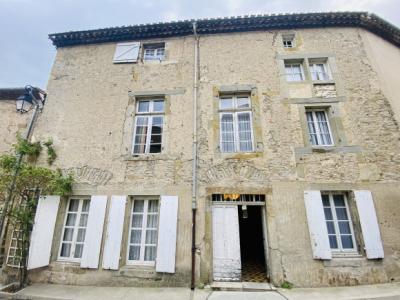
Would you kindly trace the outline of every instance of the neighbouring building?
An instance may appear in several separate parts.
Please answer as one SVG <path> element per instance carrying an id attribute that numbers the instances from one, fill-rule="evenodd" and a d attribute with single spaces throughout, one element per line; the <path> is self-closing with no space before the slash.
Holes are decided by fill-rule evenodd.
<path id="1" fill-rule="evenodd" d="M 269 281 L 278 286 L 286 281 L 301 287 L 382 283 L 400 280 L 400 94 L 397 84 L 400 65 L 400 30 L 375 15 L 361 12 L 250 16 L 164 23 L 51 34 L 50 38 L 58 50 L 47 88 L 48 98 L 34 133 L 35 139 L 42 140 L 52 137 L 58 156 L 54 166 L 74 175 L 76 181 L 72 197 L 64 199 L 52 196 L 41 198 L 33 234 L 29 265 L 31 281 L 69 284 L 130 286 L 189 286 L 192 272 L 197 285 L 221 281 Z M 192 250 L 193 226 L 196 242 Z"/>

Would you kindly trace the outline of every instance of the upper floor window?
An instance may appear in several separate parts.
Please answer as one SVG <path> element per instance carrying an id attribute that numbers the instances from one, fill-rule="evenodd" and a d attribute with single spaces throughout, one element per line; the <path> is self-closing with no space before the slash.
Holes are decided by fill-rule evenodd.
<path id="1" fill-rule="evenodd" d="M 285 62 L 285 66 L 286 76 L 287 81 L 303 81 L 305 78 L 304 73 L 303 66 L 301 62 Z"/>
<path id="2" fill-rule="evenodd" d="M 156 153 L 160 153 L 162 149 L 162 140 L 164 117 L 164 99 L 147 99 L 137 101 L 136 108 L 135 127 L 133 141 L 133 154 Z"/>
<path id="3" fill-rule="evenodd" d="M 156 44 L 144 44 L 143 57 L 144 60 L 164 60 L 165 56 L 165 43 L 158 43 Z"/>
<path id="4" fill-rule="evenodd" d="M 331 249 L 337 251 L 357 251 L 353 228 L 346 196 L 344 193 L 335 193 L 331 192 L 321 194 L 328 235 L 330 246 Z"/>
<path id="5" fill-rule="evenodd" d="M 293 34 L 284 34 L 283 36 L 282 34 L 283 47 L 286 48 L 291 48 L 295 47 L 295 35 Z"/>
<path id="6" fill-rule="evenodd" d="M 314 61 L 310 60 L 309 64 L 310 68 L 311 78 L 313 81 L 330 80 L 331 78 L 329 71 L 328 66 L 326 61 Z"/>
<path id="7" fill-rule="evenodd" d="M 61 244 L 59 258 L 63 260 L 78 261 L 82 258 L 83 248 L 85 243 L 85 239 L 90 203 L 90 199 L 82 198 L 71 198 L 68 203 L 67 211 L 64 223 L 63 234 L 61 240 Z"/>
<path id="8" fill-rule="evenodd" d="M 251 112 L 251 103 L 249 95 L 233 95 L 229 96 L 223 96 L 219 98 L 220 120 L 220 146 L 221 152 L 249 152 L 253 151 L 252 113 Z"/>
<path id="9" fill-rule="evenodd" d="M 307 121 L 308 129 L 310 137 L 310 141 L 312 145 L 321 146 L 333 146 L 333 141 L 329 123 L 328 119 L 327 110 L 325 109 L 307 109 L 306 112 Z"/>

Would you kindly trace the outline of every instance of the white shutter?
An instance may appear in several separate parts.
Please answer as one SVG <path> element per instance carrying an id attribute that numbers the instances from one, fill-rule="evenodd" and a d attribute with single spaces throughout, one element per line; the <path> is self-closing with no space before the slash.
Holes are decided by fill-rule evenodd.
<path id="1" fill-rule="evenodd" d="M 177 236 L 177 227 L 178 205 L 178 196 L 161 196 L 160 210 L 159 215 L 159 228 L 157 249 L 156 268 L 156 272 L 175 273 L 176 240 Z"/>
<path id="2" fill-rule="evenodd" d="M 382 242 L 378 223 L 371 192 L 367 190 L 358 190 L 354 191 L 357 208 L 359 216 L 367 258 L 370 259 L 384 258 L 384 254 Z"/>
<path id="3" fill-rule="evenodd" d="M 213 272 L 214 280 L 219 281 L 240 281 L 241 277 L 241 266 L 240 243 L 238 211 L 238 206 L 218 205 L 213 205 L 212 210 L 212 214 L 213 226 L 212 230 L 213 234 Z"/>
<path id="4" fill-rule="evenodd" d="M 118 270 L 119 266 L 120 253 L 121 247 L 124 220 L 126 203 L 126 196 L 112 196 L 109 211 L 106 234 L 104 250 L 103 259 L 102 265 L 103 269 L 107 269 Z"/>
<path id="5" fill-rule="evenodd" d="M 321 195 L 320 191 L 315 191 L 309 190 L 304 192 L 304 198 L 311 243 L 313 252 L 314 259 L 322 259 L 327 260 L 332 259 L 332 256 L 326 224 Z"/>
<path id="6" fill-rule="evenodd" d="M 114 56 L 114 63 L 136 62 L 138 58 L 140 46 L 140 42 L 131 42 L 127 43 L 117 43 L 116 48 Z"/>
<path id="7" fill-rule="evenodd" d="M 28 270 L 46 266 L 49 265 L 53 237 L 60 199 L 60 196 L 44 196 L 39 198 L 33 228 L 31 235 L 31 239 L 29 251 L 28 264 Z"/>
<path id="8" fill-rule="evenodd" d="M 81 268 L 98 268 L 103 229 L 105 213 L 107 201 L 107 196 L 92 196 L 91 198 L 88 219 L 86 233 L 81 262 Z"/>

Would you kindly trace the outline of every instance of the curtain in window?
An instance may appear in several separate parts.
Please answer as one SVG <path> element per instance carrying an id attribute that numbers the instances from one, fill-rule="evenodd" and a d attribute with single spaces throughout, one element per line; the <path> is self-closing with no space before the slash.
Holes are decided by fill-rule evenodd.
<path id="1" fill-rule="evenodd" d="M 136 122 L 136 128 L 134 144 L 134 153 L 145 153 L 146 144 L 148 128 L 148 124 L 149 118 L 145 116 L 138 116 Z"/>
<path id="2" fill-rule="evenodd" d="M 311 140 L 312 145 L 318 145 L 317 133 L 316 132 L 314 123 L 313 116 L 312 112 L 308 112 L 306 113 L 307 119 L 308 128 Z"/>
<path id="3" fill-rule="evenodd" d="M 239 146 L 239 150 L 245 152 L 252 151 L 252 145 L 251 126 L 251 122 L 250 113 L 246 112 L 248 113 L 238 113 L 237 118 L 238 116 L 238 124 Z"/>
<path id="4" fill-rule="evenodd" d="M 222 152 L 234 152 L 235 150 L 234 128 L 233 118 L 233 114 L 223 114 L 221 117 L 221 142 Z"/>
<path id="5" fill-rule="evenodd" d="M 316 111 L 315 114 L 317 119 L 318 129 L 319 127 L 321 145 L 330 145 L 333 143 L 332 142 L 329 129 L 328 124 L 326 117 L 326 113 L 323 111 Z"/>

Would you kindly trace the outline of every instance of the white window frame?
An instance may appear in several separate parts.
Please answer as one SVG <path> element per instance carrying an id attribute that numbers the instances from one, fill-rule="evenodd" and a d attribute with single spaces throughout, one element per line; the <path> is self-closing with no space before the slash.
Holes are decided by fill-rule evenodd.
<path id="1" fill-rule="evenodd" d="M 17 229 L 19 228 L 13 228 L 10 243 L 8 250 L 8 253 L 6 259 L 6 265 L 15 268 L 21 268 L 22 253 L 22 249 L 18 246 L 22 246 L 22 240 L 23 230 Z M 18 264 L 14 262 L 16 262 L 17 260 Z"/>
<path id="2" fill-rule="evenodd" d="M 145 247 L 150 245 L 156 247 L 155 251 L 157 256 L 157 250 L 158 244 L 146 244 L 145 240 L 146 238 L 147 223 L 149 214 L 158 215 L 157 222 L 157 241 L 158 241 L 160 210 L 160 197 L 150 197 L 148 198 L 134 198 L 131 200 L 130 215 L 129 231 L 128 236 L 127 248 L 126 265 L 136 265 L 155 266 L 156 261 L 156 257 L 154 261 L 145 261 L 144 259 L 145 251 Z M 129 257 L 130 246 L 134 245 L 138 246 L 138 244 L 131 243 L 131 235 L 132 229 L 139 229 L 132 227 L 132 221 L 134 213 L 133 210 L 135 201 L 144 201 L 142 225 L 141 230 L 140 256 L 140 260 L 130 260 Z M 150 200 L 155 200 L 158 202 L 158 206 L 157 213 L 148 213 L 148 204 Z"/>
<path id="3" fill-rule="evenodd" d="M 327 61 L 309 61 L 309 65 L 311 80 L 314 81 L 325 81 L 330 80 L 332 79 L 329 67 Z M 321 73 L 316 70 L 316 65 L 322 65 L 324 70 L 324 74 L 326 74 L 327 78 L 323 78 L 321 80 L 320 75 Z M 313 74 L 316 74 L 317 79 L 313 79 Z"/>
<path id="4" fill-rule="evenodd" d="M 81 197 L 70 197 L 67 204 L 66 209 L 61 237 L 60 240 L 58 256 L 58 261 L 75 262 L 80 262 L 82 258 L 74 258 L 75 248 L 76 248 L 78 231 L 81 227 L 86 229 L 85 236 L 86 240 L 87 228 L 87 223 L 85 227 L 79 226 L 80 219 L 82 214 L 82 207 L 84 201 L 89 201 L 89 209 L 85 214 L 89 215 L 91 201 L 90 197 Z M 69 208 L 71 200 L 79 200 L 78 210 L 76 213 L 76 218 L 74 226 L 73 225 L 74 230 L 71 243 L 70 257 L 65 257 L 61 256 L 62 246 L 66 227 L 71 228 L 73 226 L 66 226 L 67 219 L 69 211 Z M 83 242 L 83 248 L 85 248 L 85 239 Z M 83 250 L 82 248 L 82 254 Z"/>
<path id="5" fill-rule="evenodd" d="M 283 36 L 282 34 L 282 39 L 283 47 L 287 49 L 294 48 L 295 46 L 295 34 L 284 34 Z"/>
<path id="6" fill-rule="evenodd" d="M 287 83 L 288 82 L 300 82 L 305 81 L 305 74 L 303 64 L 302 62 L 284 62 L 285 75 Z M 296 80 L 294 79 L 293 66 L 300 66 L 300 70 L 301 80 Z M 291 73 L 288 74 L 287 71 L 287 67 L 289 67 L 289 65 L 291 69 Z M 292 77 L 291 78 L 291 80 L 288 79 L 288 76 Z"/>
<path id="7" fill-rule="evenodd" d="M 354 231 L 353 224 L 349 208 L 348 201 L 346 193 L 342 192 L 321 192 L 321 195 L 328 195 L 329 197 L 330 207 L 333 218 L 333 221 L 335 229 L 335 234 L 337 242 L 339 248 L 331 248 L 332 254 L 358 254 L 357 250 L 357 246 Z M 344 200 L 345 205 L 352 239 L 353 248 L 348 248 L 344 249 L 342 246 L 341 235 L 339 229 L 338 221 L 333 196 L 336 195 L 342 195 Z M 326 218 L 324 212 L 325 223 L 326 225 Z M 333 235 L 328 233 L 328 239 L 329 235 Z M 323 208 L 325 207 L 322 202 Z"/>
<path id="8" fill-rule="evenodd" d="M 219 103 L 219 107 L 220 107 L 219 111 L 220 119 L 219 117 L 220 135 L 220 142 L 219 144 L 221 153 L 231 153 L 240 152 L 245 153 L 254 152 L 254 140 L 253 119 L 251 101 L 250 95 L 247 95 L 249 102 L 249 107 L 243 108 L 237 108 L 237 98 L 244 98 L 245 95 L 225 95 L 218 98 Z M 240 146 L 238 124 L 238 114 L 242 113 L 248 113 L 250 117 L 251 141 L 251 151 L 241 151 Z M 223 115 L 232 115 L 234 135 L 234 152 L 223 152 L 222 139 L 222 126 L 221 124 Z M 221 109 L 221 99 L 231 98 L 233 102 L 233 108 Z"/>
<path id="9" fill-rule="evenodd" d="M 159 46 L 155 46 L 154 44 L 144 44 L 143 47 L 143 60 L 146 61 L 153 61 L 157 60 L 161 61 L 165 59 L 165 43 L 161 46 L 162 43 L 160 43 Z M 149 55 L 146 53 L 150 50 L 154 50 L 154 54 L 153 55 Z M 158 54 L 162 49 L 162 55 Z"/>
<path id="10" fill-rule="evenodd" d="M 330 126 L 330 122 L 328 112 L 329 108 L 306 108 L 305 113 L 306 111 L 307 133 L 309 137 L 310 143 L 312 147 L 335 146 L 334 145 L 334 141 L 331 128 Z M 331 143 L 329 144 L 323 144 L 322 142 L 321 133 L 318 124 L 316 114 L 316 112 L 324 112 L 326 121 L 327 121 L 327 125 L 331 141 Z M 318 143 L 317 145 L 313 145 L 310 130 L 308 124 L 307 113 L 311 111 L 313 118 L 313 122 L 317 139 Z"/>
<path id="11" fill-rule="evenodd" d="M 131 154 L 137 156 L 135 155 L 159 154 L 163 152 L 164 140 L 164 136 L 165 114 L 165 106 L 166 102 L 164 98 L 154 98 L 150 99 L 141 99 L 136 102 L 136 107 L 135 124 L 133 132 L 132 147 Z M 135 144 L 137 125 L 139 117 L 148 117 L 147 125 L 148 131 L 147 129 L 146 138 L 145 151 L 142 153 L 135 153 Z M 156 117 L 161 117 L 162 119 L 161 147 L 160 152 L 150 152 L 152 130 L 153 120 Z M 139 103 L 147 101 L 149 102 L 149 112 L 139 112 Z M 163 101 L 164 108 L 163 111 L 154 111 L 154 102 L 158 101 Z"/>

